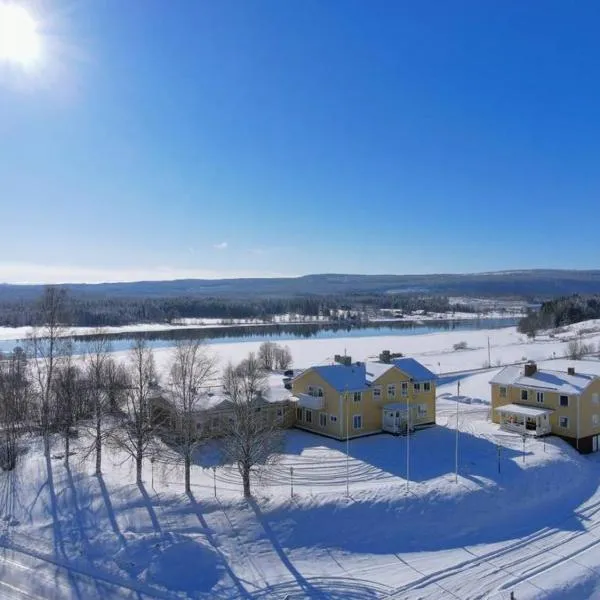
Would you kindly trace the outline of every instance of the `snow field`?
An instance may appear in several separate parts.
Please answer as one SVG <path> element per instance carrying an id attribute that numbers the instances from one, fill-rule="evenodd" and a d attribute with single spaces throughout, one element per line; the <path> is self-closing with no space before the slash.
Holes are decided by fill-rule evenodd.
<path id="1" fill-rule="evenodd" d="M 445 376 L 438 388 L 437 427 L 420 431 L 410 438 L 410 471 L 408 491 L 406 465 L 407 438 L 379 435 L 350 441 L 348 461 L 345 443 L 294 430 L 287 432 L 279 460 L 260 469 L 253 478 L 254 500 L 246 503 L 241 497 L 241 481 L 233 465 L 221 465 L 217 444 L 202 448 L 192 473 L 193 497 L 184 496 L 181 469 L 168 461 L 144 464 L 144 486 L 136 487 L 133 465 L 117 452 L 107 452 L 103 478 L 93 478 L 91 462 L 82 458 L 81 439 L 76 441 L 69 471 L 59 459 L 51 460 L 51 480 L 38 442 L 34 440 L 16 472 L 0 475 L 0 597 L 89 598 L 339 598 L 508 598 L 512 590 L 517 598 L 593 598 L 597 592 L 600 561 L 600 494 L 598 490 L 598 457 L 582 457 L 559 439 L 527 440 L 524 451 L 521 437 L 501 431 L 489 421 L 489 382 L 496 369 Z M 359 360 L 388 347 L 436 364 L 444 371 L 469 371 L 487 360 L 487 335 L 491 337 L 492 356 L 548 358 L 561 350 L 573 331 L 530 343 L 512 329 L 396 337 L 337 340 L 303 340 L 290 342 L 296 366 L 303 367 L 340 353 L 340 344 Z M 259 343 L 212 345 L 221 362 L 240 360 Z M 600 360 L 577 363 L 579 370 L 600 373 Z M 456 422 L 459 427 L 459 477 L 454 481 Z M 170 352 L 156 352 L 159 369 L 165 374 Z M 454 353 L 452 345 L 464 339 L 472 349 Z M 547 366 L 563 369 L 573 361 L 551 360 Z M 586 341 L 600 337 L 596 332 L 586 334 Z M 460 403 L 456 403 L 457 383 L 460 379 Z M 292 497 L 290 467 L 294 468 Z"/>

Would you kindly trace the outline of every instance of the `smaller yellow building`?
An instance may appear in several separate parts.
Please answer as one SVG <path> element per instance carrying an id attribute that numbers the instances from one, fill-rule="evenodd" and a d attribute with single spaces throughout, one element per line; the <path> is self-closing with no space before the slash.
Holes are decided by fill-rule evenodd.
<path id="1" fill-rule="evenodd" d="M 351 438 L 386 431 L 393 433 L 402 433 L 416 428 L 435 424 L 435 386 L 436 376 L 419 362 L 411 358 L 400 358 L 386 362 L 361 362 L 314 366 L 297 375 L 292 382 L 293 399 L 296 403 L 296 427 L 340 439 Z"/>
<path id="2" fill-rule="evenodd" d="M 600 378 L 594 375 L 577 372 L 575 367 L 569 368 L 567 372 L 539 369 L 534 361 L 521 366 L 507 366 L 490 381 L 492 401 L 492 420 L 506 429 L 527 435 L 538 436 L 552 434 L 559 436 L 567 441 L 582 453 L 598 452 L 600 439 Z"/>

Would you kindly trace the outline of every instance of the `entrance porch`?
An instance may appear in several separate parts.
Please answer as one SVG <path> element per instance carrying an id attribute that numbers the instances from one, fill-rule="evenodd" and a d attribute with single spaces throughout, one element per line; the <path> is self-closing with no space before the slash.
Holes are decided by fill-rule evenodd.
<path id="1" fill-rule="evenodd" d="M 521 434 L 536 437 L 546 435 L 551 433 L 551 426 L 549 416 L 554 412 L 550 409 L 546 409 L 516 404 L 509 404 L 495 408 L 500 417 L 500 424 L 501 428 L 509 431 L 513 431 Z"/>

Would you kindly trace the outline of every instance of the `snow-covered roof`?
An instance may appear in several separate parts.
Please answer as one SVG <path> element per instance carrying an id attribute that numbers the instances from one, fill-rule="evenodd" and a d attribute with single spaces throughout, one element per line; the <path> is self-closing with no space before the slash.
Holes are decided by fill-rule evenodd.
<path id="1" fill-rule="evenodd" d="M 374 362 L 366 362 L 366 378 L 369 383 L 371 383 L 380 377 L 394 367 L 394 365 L 390 363 Z"/>
<path id="2" fill-rule="evenodd" d="M 392 364 L 411 377 L 412 380 L 417 382 L 424 381 L 431 381 L 436 379 L 436 375 L 419 362 L 413 358 L 404 357 L 406 358 L 401 358 L 392 360 Z"/>
<path id="3" fill-rule="evenodd" d="M 365 363 L 346 365 L 341 364 L 312 366 L 312 369 L 318 373 L 328 384 L 338 391 L 359 391 L 364 390 L 367 386 Z"/>
<path id="4" fill-rule="evenodd" d="M 508 404 L 496 408 L 495 411 L 502 413 L 519 414 L 519 415 L 535 417 L 544 415 L 545 414 L 551 414 L 554 410 L 526 406 L 517 404 Z"/>
<path id="5" fill-rule="evenodd" d="M 516 366 L 508 366 L 501 370 L 489 383 L 504 385 L 513 385 L 518 387 L 539 389 L 543 391 L 552 391 L 568 395 L 582 393 L 585 389 L 597 376 L 590 374 L 576 373 L 573 375 L 563 372 L 544 369 L 537 369 L 531 376 L 525 376 L 523 367 L 514 365 Z"/>

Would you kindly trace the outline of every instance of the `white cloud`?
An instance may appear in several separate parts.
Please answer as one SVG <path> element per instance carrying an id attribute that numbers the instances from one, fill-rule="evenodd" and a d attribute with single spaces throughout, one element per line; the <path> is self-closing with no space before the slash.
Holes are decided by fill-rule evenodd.
<path id="1" fill-rule="evenodd" d="M 218 243 L 213 245 L 214 248 L 218 250 L 224 250 L 228 248 L 228 244 L 226 241 L 222 241 L 224 242 Z"/>
<path id="2" fill-rule="evenodd" d="M 95 266 L 91 267 L 68 265 L 43 265 L 27 263 L 0 263 L 0 283 L 27 284 L 82 283 L 119 282 L 144 281 L 155 281 L 181 279 L 206 279 L 262 277 L 285 277 L 294 276 L 296 274 L 259 271 L 223 271 L 165 266 L 147 267 L 122 267 L 116 268 Z"/>

